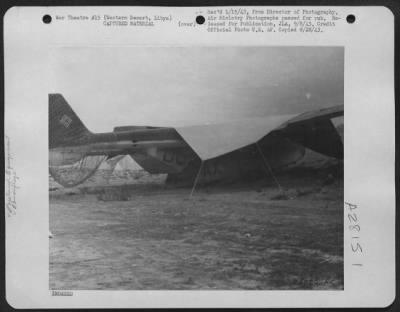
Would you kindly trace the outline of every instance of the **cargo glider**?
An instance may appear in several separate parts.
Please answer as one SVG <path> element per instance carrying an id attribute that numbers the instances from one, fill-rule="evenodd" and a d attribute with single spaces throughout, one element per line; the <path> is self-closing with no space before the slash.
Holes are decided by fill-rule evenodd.
<path id="1" fill-rule="evenodd" d="M 125 155 L 129 155 L 145 170 L 151 174 L 168 174 L 167 182 L 197 183 L 250 178 L 258 176 L 265 171 L 272 172 L 296 163 L 303 158 L 306 149 L 310 149 L 324 155 L 343 160 L 343 142 L 337 130 L 332 122 L 332 118 L 343 116 L 344 112 L 343 105 L 292 115 L 271 116 L 207 125 L 180 127 L 126 126 L 114 128 L 112 132 L 102 133 L 92 133 L 86 127 L 61 94 L 49 94 L 49 172 L 57 182 L 66 187 L 72 187 L 82 183 L 95 173 L 103 161 L 114 165 Z"/>

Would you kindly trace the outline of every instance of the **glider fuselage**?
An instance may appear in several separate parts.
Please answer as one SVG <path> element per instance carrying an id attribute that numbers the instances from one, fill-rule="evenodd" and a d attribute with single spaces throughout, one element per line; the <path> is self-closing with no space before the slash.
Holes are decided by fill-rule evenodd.
<path id="1" fill-rule="evenodd" d="M 105 133 L 93 133 L 79 139 L 72 143 L 60 142 L 54 146 L 50 146 L 50 165 L 65 165 L 78 160 L 84 156 L 105 155 L 108 157 L 112 157 L 116 155 L 133 154 L 139 152 L 147 154 L 154 153 L 156 149 L 165 149 L 188 148 L 184 141 L 180 137 L 173 128 L 158 128 L 156 129 L 128 130 L 116 131 Z"/>
<path id="2" fill-rule="evenodd" d="M 49 94 L 49 162 L 51 174 L 57 177 L 60 183 L 66 186 L 72 186 L 81 183 L 98 169 L 102 161 L 114 163 L 113 158 L 117 159 L 129 154 L 140 167 L 151 174 L 167 174 L 170 181 L 192 181 L 198 176 L 200 181 L 208 182 L 224 179 L 230 180 L 260 175 L 267 169 L 269 172 L 290 166 L 302 159 L 307 148 L 323 155 L 339 159 L 343 159 L 343 142 L 330 118 L 343 115 L 343 106 L 338 106 L 301 114 L 296 117 L 279 116 L 263 120 L 253 125 L 250 121 L 241 128 L 223 125 L 213 126 L 208 125 L 183 128 L 136 126 L 115 127 L 113 132 L 101 133 L 93 133 L 88 130 L 66 101 L 61 94 Z M 96 158 L 95 164 L 86 162 L 91 156 Z"/>

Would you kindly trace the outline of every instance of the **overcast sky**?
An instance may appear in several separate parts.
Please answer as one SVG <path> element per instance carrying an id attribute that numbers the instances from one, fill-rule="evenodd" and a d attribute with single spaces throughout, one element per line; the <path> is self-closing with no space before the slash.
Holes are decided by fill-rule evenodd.
<path id="1" fill-rule="evenodd" d="M 114 126 L 131 125 L 178 126 L 182 125 L 213 123 L 218 121 L 302 112 L 307 110 L 343 104 L 344 49 L 339 47 L 148 47 L 95 47 L 91 48 L 57 48 L 54 57 L 54 80 L 50 87 L 49 93 L 62 93 L 67 100 L 91 131 L 98 132 L 111 131 Z"/>

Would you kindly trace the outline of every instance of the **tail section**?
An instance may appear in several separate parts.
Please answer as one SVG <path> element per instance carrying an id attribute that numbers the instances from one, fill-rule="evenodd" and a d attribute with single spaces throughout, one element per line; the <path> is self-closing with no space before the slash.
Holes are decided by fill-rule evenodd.
<path id="1" fill-rule="evenodd" d="M 49 94 L 49 149 L 53 148 L 67 146 L 76 146 L 84 143 L 92 134 L 85 126 L 61 94 Z"/>

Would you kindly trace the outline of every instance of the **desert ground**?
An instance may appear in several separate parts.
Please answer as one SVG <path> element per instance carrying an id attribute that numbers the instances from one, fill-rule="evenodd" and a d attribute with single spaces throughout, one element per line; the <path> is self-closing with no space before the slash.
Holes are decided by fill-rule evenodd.
<path id="1" fill-rule="evenodd" d="M 286 173 L 278 176 L 283 192 L 269 178 L 249 183 L 235 183 L 198 187 L 190 198 L 190 187 L 173 187 L 163 184 L 163 176 L 150 178 L 143 173 L 116 172 L 103 185 L 94 178 L 79 188 L 61 188 L 50 182 L 50 229 L 53 235 L 50 241 L 50 289 L 89 290 L 101 289 L 124 290 L 205 290 L 215 289 L 226 290 L 251 289 L 255 290 L 306 289 L 343 289 L 343 177 L 325 170 Z"/>

